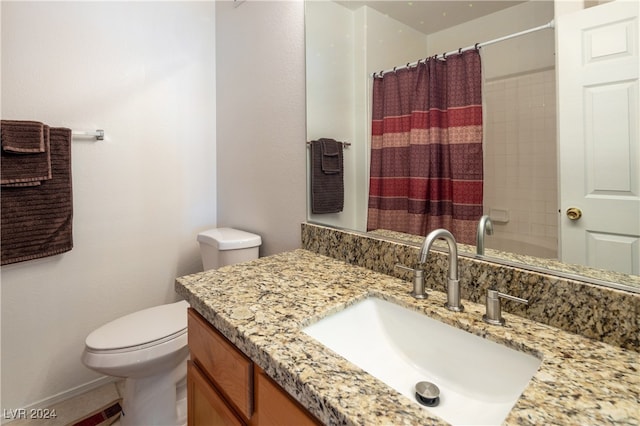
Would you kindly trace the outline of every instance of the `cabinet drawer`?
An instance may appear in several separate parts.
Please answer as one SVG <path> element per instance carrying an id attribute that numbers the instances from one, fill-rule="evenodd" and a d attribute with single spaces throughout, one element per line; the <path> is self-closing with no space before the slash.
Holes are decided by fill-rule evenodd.
<path id="1" fill-rule="evenodd" d="M 247 421 L 251 417 L 253 409 L 253 380 L 252 376 L 253 368 L 252 362 L 230 342 L 216 330 L 201 316 L 194 310 L 189 307 L 188 320 L 188 343 L 191 354 L 191 359 L 198 364 L 219 390 L 226 398 Z"/>
<path id="2" fill-rule="evenodd" d="M 244 424 L 225 403 L 222 397 L 209 382 L 197 366 L 192 361 L 188 361 L 188 383 L 188 426 L 244 426 Z"/>
<path id="3" fill-rule="evenodd" d="M 322 424 L 270 378 L 266 375 L 262 369 L 256 366 L 254 370 L 255 378 L 255 413 L 252 421 L 252 425 L 269 426 L 316 426 Z"/>

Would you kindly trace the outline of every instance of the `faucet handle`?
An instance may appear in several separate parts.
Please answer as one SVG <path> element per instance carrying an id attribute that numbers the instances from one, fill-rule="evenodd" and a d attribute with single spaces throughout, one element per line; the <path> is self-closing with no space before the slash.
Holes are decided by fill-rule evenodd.
<path id="1" fill-rule="evenodd" d="M 500 298 L 505 298 L 505 299 L 521 303 L 528 304 L 528 300 L 502 293 L 496 290 L 490 289 L 487 291 L 486 304 L 486 313 L 483 317 L 483 321 L 495 325 L 504 325 L 505 321 L 501 314 L 501 305 Z"/>
<path id="2" fill-rule="evenodd" d="M 412 268 L 402 264 L 398 263 L 394 265 L 396 268 L 403 269 L 407 271 L 411 271 L 412 272 L 416 270 L 417 269 Z"/>
<path id="3" fill-rule="evenodd" d="M 398 263 L 394 267 L 413 272 L 413 290 L 411 294 L 414 298 L 421 299 L 426 299 L 425 286 L 424 271 L 421 269 L 415 269 Z"/>

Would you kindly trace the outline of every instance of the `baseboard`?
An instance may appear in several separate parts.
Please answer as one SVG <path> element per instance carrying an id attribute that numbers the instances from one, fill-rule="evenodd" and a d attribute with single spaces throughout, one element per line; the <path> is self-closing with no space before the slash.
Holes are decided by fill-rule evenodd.
<path id="1" fill-rule="evenodd" d="M 59 403 L 91 391 L 107 384 L 118 381 L 119 378 L 107 376 L 104 376 L 84 384 L 59 393 L 43 399 L 23 407 L 26 412 L 30 412 L 30 410 L 35 409 L 47 408 Z M 15 419 L 2 418 L 0 424 L 5 424 Z"/>

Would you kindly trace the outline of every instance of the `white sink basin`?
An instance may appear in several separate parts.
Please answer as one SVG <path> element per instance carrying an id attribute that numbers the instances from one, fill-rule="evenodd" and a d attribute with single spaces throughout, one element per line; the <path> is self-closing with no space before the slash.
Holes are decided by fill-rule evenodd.
<path id="1" fill-rule="evenodd" d="M 414 385 L 420 381 L 428 381 L 437 385 L 440 390 L 440 402 L 437 407 L 423 407 L 451 424 L 501 424 L 542 362 L 535 357 L 506 347 L 471 334 L 395 304 L 376 298 L 368 298 L 303 329 L 304 332 L 407 397 L 416 403 Z"/>

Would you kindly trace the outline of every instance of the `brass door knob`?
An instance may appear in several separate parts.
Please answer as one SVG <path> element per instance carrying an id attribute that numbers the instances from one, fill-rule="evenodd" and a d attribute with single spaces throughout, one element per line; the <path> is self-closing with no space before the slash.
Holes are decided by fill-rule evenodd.
<path id="1" fill-rule="evenodd" d="M 582 215 L 582 211 L 578 208 L 576 207 L 572 207 L 567 209 L 566 214 L 569 219 L 574 221 L 580 219 Z"/>

